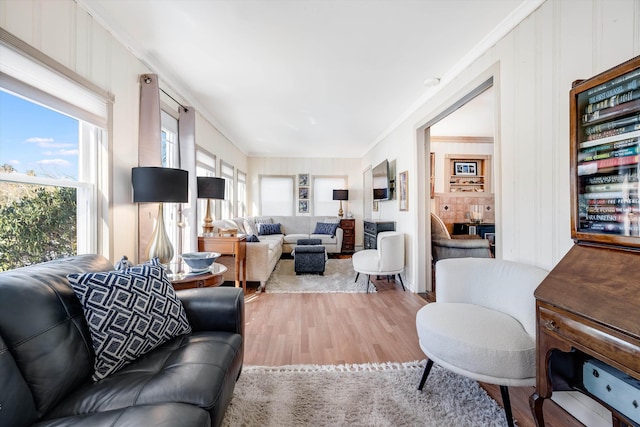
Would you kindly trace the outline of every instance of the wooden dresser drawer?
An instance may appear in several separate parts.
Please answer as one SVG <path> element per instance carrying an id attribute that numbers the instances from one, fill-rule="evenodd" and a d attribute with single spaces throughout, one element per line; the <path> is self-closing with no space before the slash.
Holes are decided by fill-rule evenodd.
<path id="1" fill-rule="evenodd" d="M 575 348 L 582 350 L 589 348 L 591 353 L 597 352 L 601 360 L 606 360 L 611 364 L 632 372 L 640 373 L 640 341 L 605 326 L 556 309 L 555 307 L 539 305 L 539 328 L 546 333 L 556 334 L 573 344 Z"/>

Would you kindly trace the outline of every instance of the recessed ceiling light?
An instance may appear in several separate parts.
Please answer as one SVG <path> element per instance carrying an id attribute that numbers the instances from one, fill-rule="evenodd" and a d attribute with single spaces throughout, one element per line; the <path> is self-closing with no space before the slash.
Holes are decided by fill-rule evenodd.
<path id="1" fill-rule="evenodd" d="M 435 86 L 439 84 L 440 82 L 440 78 L 434 77 L 430 78 L 428 78 L 424 80 L 423 84 L 426 86 Z"/>

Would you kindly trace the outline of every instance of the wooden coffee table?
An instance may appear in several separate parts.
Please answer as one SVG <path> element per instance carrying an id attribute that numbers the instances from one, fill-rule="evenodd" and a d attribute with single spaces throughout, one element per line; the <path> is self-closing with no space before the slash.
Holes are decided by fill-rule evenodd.
<path id="1" fill-rule="evenodd" d="M 194 288 L 211 287 L 220 286 L 224 281 L 223 275 L 227 270 L 226 266 L 214 262 L 211 267 L 209 272 L 198 274 L 176 274 L 170 275 L 170 279 L 175 290 Z"/>

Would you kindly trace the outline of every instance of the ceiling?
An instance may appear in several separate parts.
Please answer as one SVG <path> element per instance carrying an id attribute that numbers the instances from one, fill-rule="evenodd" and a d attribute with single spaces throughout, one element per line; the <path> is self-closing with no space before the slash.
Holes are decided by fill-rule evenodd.
<path id="1" fill-rule="evenodd" d="M 542 0 L 129 0 L 77 0 L 80 4 L 159 76 L 162 88 L 185 99 L 248 156 L 307 157 L 360 157 L 420 105 L 539 5 Z M 462 128 L 473 123 L 462 119 L 452 132 L 464 134 L 483 132 Z M 426 87 L 424 80 L 433 77 L 440 78 L 440 85 Z"/>

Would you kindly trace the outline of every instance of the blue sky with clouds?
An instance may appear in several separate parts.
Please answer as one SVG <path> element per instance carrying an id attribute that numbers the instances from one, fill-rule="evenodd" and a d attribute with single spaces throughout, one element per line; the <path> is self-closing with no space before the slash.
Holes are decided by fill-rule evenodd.
<path id="1" fill-rule="evenodd" d="M 34 170 L 37 176 L 45 176 L 54 178 L 77 179 L 78 171 L 78 121 L 74 119 L 0 90 L 0 165 L 10 164 L 20 173 L 25 173 L 30 170 Z"/>

